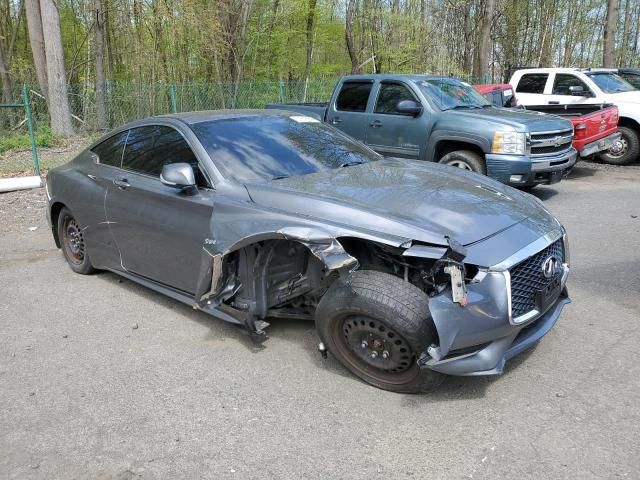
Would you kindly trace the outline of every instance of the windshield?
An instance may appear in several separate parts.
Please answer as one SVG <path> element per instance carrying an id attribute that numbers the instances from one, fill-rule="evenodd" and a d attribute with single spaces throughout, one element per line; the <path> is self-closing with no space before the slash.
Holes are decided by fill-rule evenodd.
<path id="1" fill-rule="evenodd" d="M 448 110 L 456 108 L 482 108 L 492 106 L 489 102 L 471 86 L 454 78 L 437 78 L 416 82 L 423 93 L 423 94 L 433 101 L 441 110 Z"/>
<path id="2" fill-rule="evenodd" d="M 632 85 L 617 75 L 609 72 L 593 72 L 587 74 L 604 93 L 615 93 L 626 92 L 636 90 Z"/>
<path id="3" fill-rule="evenodd" d="M 309 174 L 323 170 L 332 169 L 378 160 L 380 156 L 361 143 L 311 117 L 299 115 L 288 116 L 266 116 L 246 117 L 198 123 L 191 126 L 193 130 L 217 167 L 225 174 L 241 182 L 262 179 L 275 179 Z"/>

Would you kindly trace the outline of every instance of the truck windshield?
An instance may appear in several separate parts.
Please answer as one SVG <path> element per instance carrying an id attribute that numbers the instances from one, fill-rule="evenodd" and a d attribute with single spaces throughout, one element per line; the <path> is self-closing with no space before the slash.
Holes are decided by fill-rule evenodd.
<path id="1" fill-rule="evenodd" d="M 490 107 L 492 104 L 489 102 L 471 86 L 456 79 L 450 78 L 437 78 L 418 81 L 417 83 L 423 94 L 429 98 L 442 110 Z"/>
<path id="2" fill-rule="evenodd" d="M 309 174 L 323 170 L 339 168 L 379 160 L 380 156 L 372 150 L 335 129 L 313 118 L 301 115 L 289 116 L 252 116 L 196 123 L 190 126 L 210 156 L 215 165 L 226 175 L 242 182 L 263 179 L 276 179 Z"/>
<path id="3" fill-rule="evenodd" d="M 617 75 L 609 72 L 593 72 L 585 74 L 605 93 L 615 93 L 626 92 L 636 90 L 632 85 Z"/>

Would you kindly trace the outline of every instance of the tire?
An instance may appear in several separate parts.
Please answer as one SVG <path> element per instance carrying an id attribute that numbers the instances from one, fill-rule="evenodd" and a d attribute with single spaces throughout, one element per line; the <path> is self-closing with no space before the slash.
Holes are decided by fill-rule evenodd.
<path id="1" fill-rule="evenodd" d="M 640 137 L 639 132 L 628 127 L 618 127 L 619 132 L 623 135 L 619 143 L 618 148 L 613 148 L 605 153 L 599 155 L 599 158 L 606 163 L 616 165 L 627 165 L 637 161 L 640 155 Z"/>
<path id="2" fill-rule="evenodd" d="M 74 272 L 87 275 L 93 273 L 94 269 L 91 264 L 84 240 L 83 231 L 68 208 L 64 207 L 59 213 L 57 221 L 57 229 L 62 251 L 67 263 Z"/>
<path id="3" fill-rule="evenodd" d="M 444 378 L 442 374 L 426 369 L 420 369 L 417 364 L 417 356 L 438 339 L 428 308 L 428 297 L 420 289 L 401 279 L 386 273 L 368 270 L 361 270 L 353 273 L 349 284 L 339 280 L 335 281 L 319 302 L 316 312 L 316 328 L 321 339 L 328 351 L 351 372 L 373 386 L 390 391 L 404 393 L 416 393 L 425 392 L 440 384 Z"/>
<path id="4" fill-rule="evenodd" d="M 476 152 L 465 150 L 456 151 L 450 152 L 443 156 L 439 161 L 440 163 L 470 171 L 472 171 L 479 174 L 486 175 L 486 165 L 482 156 Z"/>

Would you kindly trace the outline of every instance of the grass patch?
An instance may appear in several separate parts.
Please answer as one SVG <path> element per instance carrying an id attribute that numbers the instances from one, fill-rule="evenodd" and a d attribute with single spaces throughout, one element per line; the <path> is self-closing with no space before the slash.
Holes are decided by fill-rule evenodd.
<path id="1" fill-rule="evenodd" d="M 31 148 L 31 141 L 28 133 L 22 133 L 20 134 L 15 134 L 8 136 L 4 136 L 0 138 L 0 154 L 13 149 L 18 149 Z M 39 147 L 49 147 L 55 144 L 57 140 L 56 136 L 48 126 L 43 126 L 36 131 L 36 142 Z"/>

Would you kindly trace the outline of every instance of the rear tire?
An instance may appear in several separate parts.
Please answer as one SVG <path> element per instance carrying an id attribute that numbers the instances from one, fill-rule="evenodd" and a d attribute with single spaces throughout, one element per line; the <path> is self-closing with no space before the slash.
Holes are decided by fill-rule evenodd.
<path id="1" fill-rule="evenodd" d="M 637 161 L 640 155 L 640 137 L 639 132 L 628 127 L 618 127 L 619 132 L 623 135 L 616 147 L 598 156 L 605 163 L 616 165 L 627 165 Z"/>
<path id="2" fill-rule="evenodd" d="M 486 175 L 486 165 L 482 156 L 475 152 L 467 150 L 461 150 L 448 153 L 440 159 L 439 163 L 445 164 L 451 166 L 474 172 L 482 175 Z"/>
<path id="3" fill-rule="evenodd" d="M 63 254 L 71 269 L 75 272 L 81 274 L 90 274 L 94 272 L 86 247 L 83 230 L 77 222 L 68 208 L 64 207 L 59 213 L 57 221 L 58 236 Z"/>
<path id="4" fill-rule="evenodd" d="M 349 285 L 339 279 L 332 285 L 322 298 L 316 310 L 316 325 L 319 336 L 327 348 L 346 368 L 366 382 L 376 387 L 393 392 L 410 393 L 425 392 L 440 384 L 444 378 L 442 374 L 417 367 L 417 356 L 431 344 L 437 341 L 437 335 L 428 308 L 428 296 L 413 285 L 387 273 L 367 270 L 353 272 Z"/>

